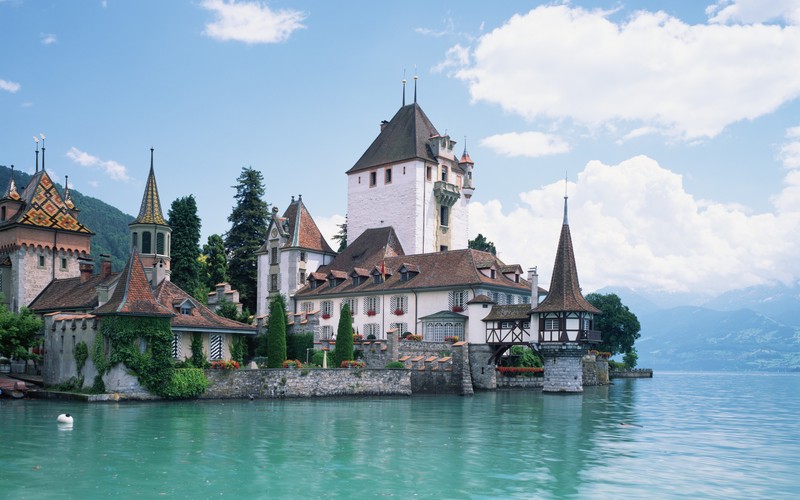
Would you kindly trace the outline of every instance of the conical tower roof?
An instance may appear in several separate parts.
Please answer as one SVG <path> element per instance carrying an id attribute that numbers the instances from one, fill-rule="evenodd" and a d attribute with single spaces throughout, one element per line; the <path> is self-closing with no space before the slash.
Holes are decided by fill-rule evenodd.
<path id="1" fill-rule="evenodd" d="M 532 311 L 537 313 L 544 312 L 589 312 L 597 314 L 602 312 L 584 298 L 580 288 L 567 214 L 567 198 L 565 195 L 564 210 L 564 218 L 556 256 L 548 296 Z"/>
<path id="2" fill-rule="evenodd" d="M 298 200 L 290 204 L 283 216 L 289 222 L 289 246 L 303 248 L 320 252 L 333 254 L 335 253 L 328 244 L 303 202 L 300 196 Z"/>
<path id="3" fill-rule="evenodd" d="M 131 224 L 153 224 L 168 225 L 162 212 L 159 195 L 154 172 L 153 159 L 153 154 L 154 150 L 151 147 L 151 165 L 138 216 Z"/>
<path id="4" fill-rule="evenodd" d="M 17 190 L 16 184 L 14 178 L 14 168 L 13 164 L 11 168 L 12 170 L 10 180 L 7 188 L 0 199 L 20 200 L 20 196 Z"/>

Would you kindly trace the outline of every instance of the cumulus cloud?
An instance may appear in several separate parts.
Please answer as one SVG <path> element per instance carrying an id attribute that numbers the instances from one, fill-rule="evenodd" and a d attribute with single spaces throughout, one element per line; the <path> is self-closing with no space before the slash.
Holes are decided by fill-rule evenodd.
<path id="1" fill-rule="evenodd" d="M 44 45 L 48 45 L 57 43 L 57 36 L 54 34 L 48 34 L 42 33 L 40 36 L 41 43 Z"/>
<path id="2" fill-rule="evenodd" d="M 614 165 L 606 165 L 598 161 L 589 162 L 569 187 L 569 221 L 582 286 L 586 292 L 608 286 L 623 286 L 676 292 L 685 291 L 713 293 L 774 281 L 788 282 L 800 279 L 800 262 L 796 257 L 796 236 L 800 230 L 800 201 L 788 202 L 800 199 L 800 171 L 792 170 L 787 177 L 785 190 L 776 199 L 776 205 L 783 199 L 786 204 L 774 213 L 752 214 L 743 208 L 695 198 L 684 189 L 682 177 L 645 156 L 638 156 Z M 548 286 L 562 221 L 564 185 L 563 181 L 520 194 L 520 205 L 509 209 L 496 200 L 470 204 L 470 228 L 473 234 L 481 233 L 496 244 L 501 258 L 507 263 L 518 263 L 526 267 L 538 265 L 543 286 Z"/>
<path id="3" fill-rule="evenodd" d="M 112 179 L 117 180 L 128 181 L 130 178 L 125 166 L 113 160 L 102 160 L 97 157 L 73 147 L 65 155 L 77 164 L 86 167 L 95 168 L 99 168 Z"/>
<path id="4" fill-rule="evenodd" d="M 766 22 L 780 20 L 795 24 L 800 23 L 800 2 L 796 0 L 771 0 L 767 2 L 760 0 L 720 0 L 716 3 L 706 8 L 706 12 L 713 23 L 745 23 L 745 24 Z"/>
<path id="5" fill-rule="evenodd" d="M 0 90 L 4 90 L 13 93 L 17 92 L 21 88 L 20 84 L 15 82 L 9 81 L 0 78 Z"/>
<path id="6" fill-rule="evenodd" d="M 296 10 L 286 9 L 273 10 L 260 2 L 242 2 L 219 0 L 203 0 L 200 5 L 205 9 L 216 13 L 216 19 L 206 25 L 204 34 L 215 39 L 225 41 L 232 40 L 251 44 L 284 42 L 295 31 L 305 27 L 301 22 L 308 16 L 304 13 Z"/>
<path id="7" fill-rule="evenodd" d="M 520 133 L 514 132 L 494 135 L 483 139 L 481 145 L 489 148 L 501 155 L 511 157 L 523 156 L 526 157 L 537 157 L 565 153 L 570 150 L 569 144 L 559 137 L 554 135 L 533 131 Z"/>
<path id="8" fill-rule="evenodd" d="M 681 139 L 694 140 L 715 137 L 729 124 L 761 117 L 800 95 L 800 26 L 769 24 L 688 24 L 663 12 L 638 11 L 622 21 L 611 20 L 609 11 L 589 10 L 567 5 L 539 6 L 524 15 L 514 15 L 503 25 L 483 35 L 472 47 L 453 46 L 437 69 L 452 69 L 451 74 L 468 85 L 472 100 L 498 104 L 505 110 L 530 120 L 545 119 L 560 122 L 567 120 L 593 128 L 613 126 L 622 138 L 633 129 L 633 135 L 656 128 L 662 133 Z M 746 2 L 738 2 L 727 6 L 744 6 Z"/>
<path id="9" fill-rule="evenodd" d="M 339 233 L 339 227 L 337 226 L 346 222 L 346 216 L 335 214 L 329 217 L 315 217 L 314 219 L 321 233 L 334 250 L 338 247 L 338 242 L 332 238 L 333 236 Z"/>

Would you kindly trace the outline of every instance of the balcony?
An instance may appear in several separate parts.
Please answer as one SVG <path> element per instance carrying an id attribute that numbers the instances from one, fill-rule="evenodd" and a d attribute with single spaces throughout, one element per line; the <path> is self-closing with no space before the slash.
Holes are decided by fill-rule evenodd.
<path id="1" fill-rule="evenodd" d="M 437 200 L 442 206 L 451 207 L 460 199 L 460 189 L 454 184 L 442 181 L 438 181 L 434 183 L 434 194 Z"/>

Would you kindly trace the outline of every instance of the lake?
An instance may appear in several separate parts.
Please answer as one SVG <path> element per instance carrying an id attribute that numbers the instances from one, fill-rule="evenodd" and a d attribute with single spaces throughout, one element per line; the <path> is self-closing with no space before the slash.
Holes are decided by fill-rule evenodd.
<path id="1" fill-rule="evenodd" d="M 479 393 L 472 397 L 444 396 L 328 400 L 216 401 L 161 403 L 82 403 L 70 401 L 0 400 L 0 498 L 104 498 L 108 497 L 241 498 L 411 497 L 422 498 L 800 498 L 800 374 L 656 373 L 654 379 L 616 380 L 612 386 L 586 389 L 583 395 L 557 395 L 512 391 Z M 72 413 L 73 427 L 67 430 L 56 423 L 58 413 Z"/>

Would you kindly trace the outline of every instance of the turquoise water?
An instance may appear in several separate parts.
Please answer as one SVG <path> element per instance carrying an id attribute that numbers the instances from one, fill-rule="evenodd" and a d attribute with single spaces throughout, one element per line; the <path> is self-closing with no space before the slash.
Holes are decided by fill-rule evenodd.
<path id="1" fill-rule="evenodd" d="M 549 395 L 521 392 L 478 393 L 474 397 L 428 396 L 371 399 L 89 404 L 70 402 L 0 400 L 0 498 L 103 498 L 107 497 L 244 498 L 394 497 L 399 498 L 792 498 L 800 497 L 800 375 L 772 374 L 657 374 L 653 380 L 617 380 L 612 387 L 588 388 L 583 395 Z M 75 415 L 72 430 L 60 429 L 55 417 L 64 411 Z"/>

